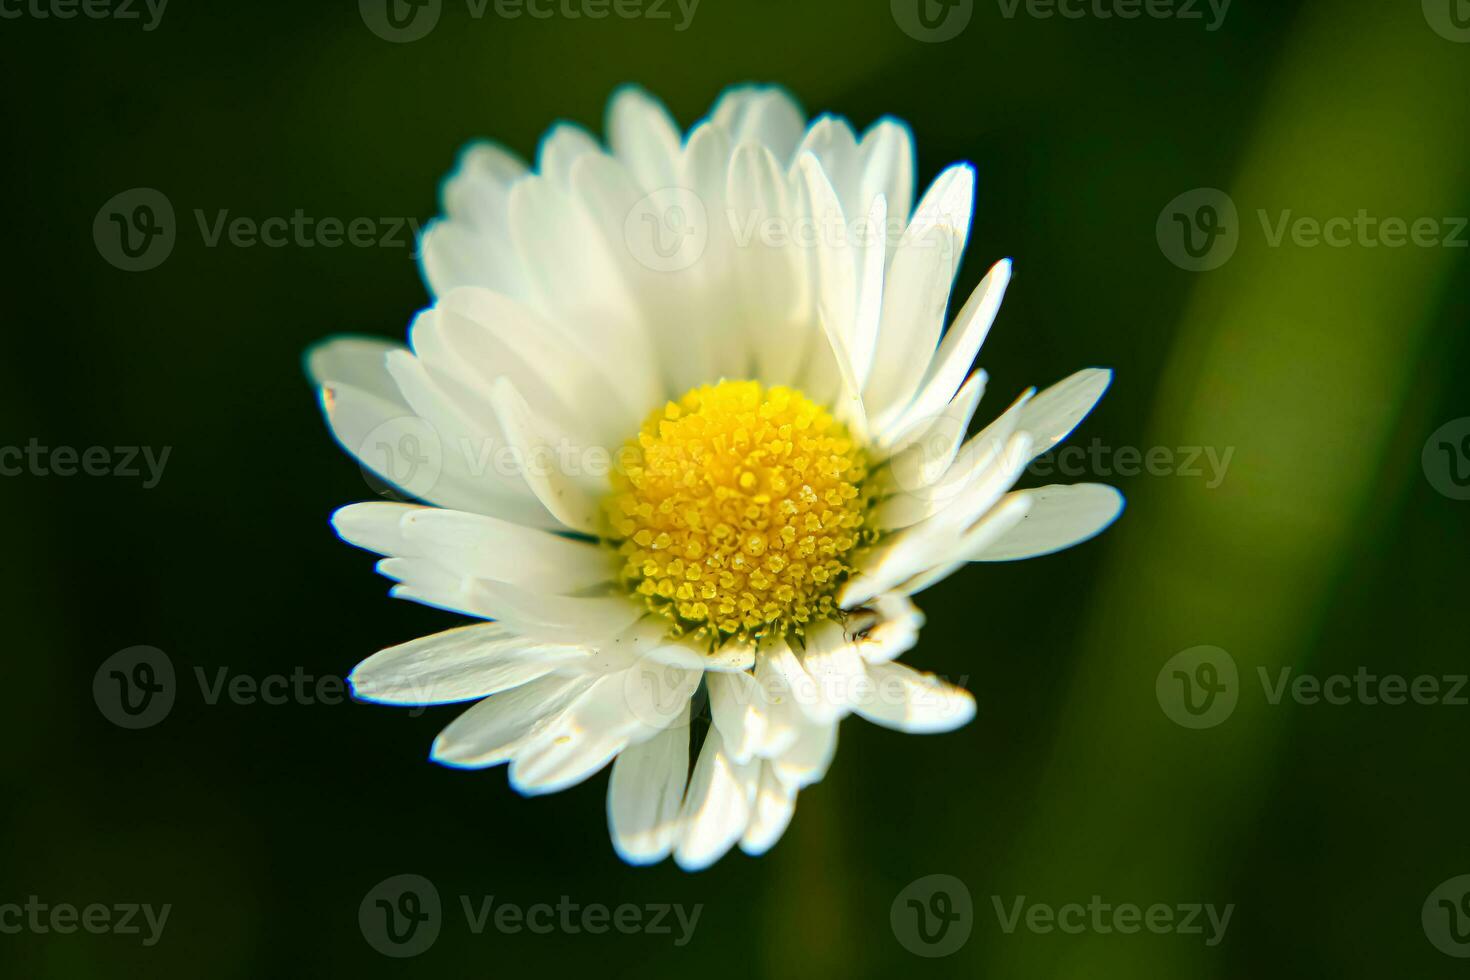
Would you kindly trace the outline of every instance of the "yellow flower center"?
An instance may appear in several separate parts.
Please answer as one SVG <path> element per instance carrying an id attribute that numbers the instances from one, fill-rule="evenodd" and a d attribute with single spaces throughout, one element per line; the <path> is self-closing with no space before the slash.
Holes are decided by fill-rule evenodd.
<path id="1" fill-rule="evenodd" d="M 851 570 L 848 560 L 855 547 L 872 535 L 863 528 L 869 501 L 861 486 L 867 474 L 866 457 L 841 423 L 797 390 L 749 381 L 726 381 L 695 389 L 653 413 L 627 445 L 605 508 L 623 565 L 622 576 L 631 592 L 673 623 L 673 633 L 691 633 L 715 646 L 732 638 L 751 640 L 778 634 L 803 635 L 805 623 L 835 614 L 834 592 Z"/>

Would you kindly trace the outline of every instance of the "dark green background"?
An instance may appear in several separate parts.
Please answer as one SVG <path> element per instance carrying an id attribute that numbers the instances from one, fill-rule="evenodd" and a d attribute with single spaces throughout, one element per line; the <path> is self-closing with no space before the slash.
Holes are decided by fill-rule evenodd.
<path id="1" fill-rule="evenodd" d="M 369 33 L 354 4 L 171 2 L 156 31 L 118 21 L 3 19 L 6 355 L 0 361 L 1 444 L 172 446 L 160 486 L 113 478 L 4 478 L 4 826 L 0 901 L 172 903 L 162 943 L 142 950 L 135 936 L 0 935 L 0 962 L 9 976 L 461 975 L 1170 977 L 1463 976 L 1420 929 L 1420 905 L 1439 882 L 1468 872 L 1466 706 L 1267 705 L 1255 669 L 1445 675 L 1467 672 L 1464 556 L 1470 505 L 1434 491 L 1419 459 L 1431 431 L 1468 413 L 1466 249 L 1268 246 L 1255 214 L 1453 216 L 1470 211 L 1470 50 L 1431 31 L 1417 2 L 1236 2 L 1218 33 L 1198 21 L 1011 18 L 985 0 L 957 40 L 925 45 L 898 30 L 886 0 L 704 0 L 686 33 L 666 21 L 471 20 L 454 0 L 429 38 L 396 46 Z M 606 96 L 628 80 L 647 85 L 687 127 L 728 83 L 751 79 L 787 84 L 811 111 L 836 110 L 863 127 L 886 112 L 912 123 L 924 182 L 953 160 L 974 161 L 980 184 L 963 291 L 997 258 L 1015 256 L 1017 277 L 981 361 L 993 377 L 986 419 L 1021 389 L 1096 363 L 1118 370 L 1113 390 L 1075 438 L 1115 446 L 1209 446 L 1236 453 L 1220 488 L 1186 476 L 1114 478 L 1130 499 L 1126 516 L 1102 539 L 1054 558 L 968 569 L 921 597 L 930 622 L 910 662 L 965 681 L 980 703 L 978 720 L 951 736 L 907 737 L 849 721 L 831 775 L 803 795 L 791 830 L 764 859 L 733 855 L 702 875 L 624 867 L 606 841 L 603 776 L 553 798 L 520 800 L 499 771 L 466 774 L 427 763 L 430 739 L 460 709 L 205 704 L 192 672 L 341 675 L 376 648 L 452 625 L 449 615 L 388 599 L 367 555 L 337 542 L 326 522 L 334 507 L 370 495 L 358 468 L 329 439 L 299 365 L 304 347 L 336 331 L 398 338 L 425 297 L 409 248 L 205 248 L 192 214 L 428 217 L 458 147 L 487 135 L 526 155 L 555 118 L 599 128 Z M 677 950 L 666 936 L 471 935 L 457 909 L 462 894 L 518 903 L 704 903 L 693 943 Z M 1237 904 L 1225 941 L 1211 949 L 1195 936 L 1004 934 L 990 896 L 1062 904 L 1097 894 L 1112 902 Z M 357 904 L 376 881 L 406 871 L 431 877 L 449 908 L 438 944 L 416 961 L 384 959 L 359 934 Z M 181 673 L 180 701 L 163 724 L 136 733 L 112 727 L 91 700 L 92 674 L 111 653 L 139 643 L 163 648 Z M 1174 195 L 1203 185 L 1227 189 L 1241 209 L 1241 247 L 1222 269 L 1192 274 L 1170 264 L 1155 239 L 1155 218 Z M 1160 711 L 1154 677 L 1173 654 L 1206 643 L 1230 650 L 1244 675 L 1240 709 L 1218 729 L 1187 731 Z M 889 929 L 889 904 L 910 881 L 933 872 L 960 876 L 975 900 L 974 934 L 958 954 L 933 962 L 910 955 Z M 103 262 L 91 237 L 94 214 L 120 190 L 159 188 L 179 212 L 179 244 L 161 268 L 129 275 Z"/>

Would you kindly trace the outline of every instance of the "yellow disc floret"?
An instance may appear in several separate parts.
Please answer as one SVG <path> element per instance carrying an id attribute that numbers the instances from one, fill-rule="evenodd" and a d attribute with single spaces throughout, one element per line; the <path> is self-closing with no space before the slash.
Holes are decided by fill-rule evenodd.
<path id="1" fill-rule="evenodd" d="M 625 450 L 605 509 L 623 562 L 624 583 L 655 612 L 671 620 L 674 633 L 692 633 L 714 646 L 732 638 L 750 640 L 777 634 L 803 635 L 806 623 L 835 614 L 834 591 L 850 572 L 850 553 L 871 535 L 863 527 L 869 500 L 861 488 L 868 471 L 865 456 L 841 423 L 798 391 L 745 380 L 697 388 L 652 414 Z"/>

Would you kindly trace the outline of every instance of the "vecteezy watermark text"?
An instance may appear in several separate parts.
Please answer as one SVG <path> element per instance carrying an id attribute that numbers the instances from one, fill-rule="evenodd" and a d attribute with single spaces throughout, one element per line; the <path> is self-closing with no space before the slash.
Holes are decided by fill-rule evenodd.
<path id="1" fill-rule="evenodd" d="M 0 19 L 7 20 L 29 19 L 34 20 L 70 20 L 78 17 L 93 20 L 140 21 L 144 32 L 150 32 L 158 28 L 169 0 L 0 0 Z"/>
<path id="2" fill-rule="evenodd" d="M 1145 906 L 1127 902 L 1115 904 L 1093 894 L 1087 903 L 1074 902 L 1057 905 L 1029 901 L 1025 895 L 1004 899 L 994 894 L 991 899 L 1001 930 L 1009 936 L 1021 928 L 1036 934 L 1059 932 L 1070 935 L 1089 933 L 1130 935 L 1145 932 L 1157 935 L 1170 934 L 1202 936 L 1207 947 L 1217 946 L 1223 939 L 1235 908 L 1233 903 L 1220 908 L 1210 903 L 1152 904 Z"/>
<path id="3" fill-rule="evenodd" d="M 1222 907 L 1209 903 L 1152 903 L 1114 902 L 1094 894 L 1087 900 L 1055 904 L 1033 901 L 1026 895 L 989 896 L 1000 931 L 1007 936 L 1022 930 L 1037 934 L 1095 935 L 1172 934 L 1201 937 L 1208 948 L 1222 943 L 1235 909 L 1234 903 Z M 938 873 L 915 880 L 898 894 L 890 908 L 890 923 L 896 938 L 908 951 L 927 958 L 945 957 L 959 950 L 968 940 L 974 924 L 974 907 L 968 888 L 959 878 Z"/>
<path id="4" fill-rule="evenodd" d="M 1323 247 L 1333 249 L 1470 248 L 1470 217 L 1421 215 L 1410 216 L 1380 215 L 1360 207 L 1352 214 L 1305 215 L 1292 208 L 1257 208 L 1255 214 L 1265 246 L 1272 249 L 1292 248 L 1309 249 Z M 1189 271 L 1209 271 L 1224 265 L 1233 255 L 1245 231 L 1235 202 L 1229 194 L 1216 188 L 1202 187 L 1182 193 L 1166 204 L 1156 220 L 1156 238 L 1161 251 L 1173 264 Z"/>
<path id="5" fill-rule="evenodd" d="M 571 935 L 639 934 L 669 937 L 676 948 L 689 944 L 703 910 L 703 904 L 657 903 L 608 905 L 597 902 L 582 903 L 562 894 L 557 901 L 525 904 L 498 899 L 495 895 L 459 895 L 457 904 L 467 930 L 478 937 L 490 929 L 500 934 Z M 403 874 L 384 879 L 368 891 L 359 905 L 359 926 L 366 942 L 377 951 L 389 957 L 404 958 L 420 955 L 434 944 L 445 923 L 444 907 L 435 884 L 419 874 Z"/>
<path id="6" fill-rule="evenodd" d="M 160 649 L 149 646 L 137 646 L 121 650 L 106 659 L 94 674 L 93 698 L 103 716 L 119 727 L 136 730 L 151 727 L 163 721 L 171 712 L 180 692 L 172 659 Z M 354 701 L 352 686 L 339 675 L 313 673 L 298 665 L 288 673 L 248 674 L 223 666 L 208 669 L 196 665 L 191 672 L 201 700 L 207 707 L 229 704 L 243 707 L 316 706 L 332 706 Z M 421 704 L 411 708 L 411 714 L 421 714 L 425 708 Z M 412 701 L 413 690 L 396 692 Z M 357 692 L 368 698 L 373 696 L 372 689 Z M 427 690 L 422 703 L 430 701 Z"/>
<path id="7" fill-rule="evenodd" d="M 161 938 L 172 909 L 171 903 L 156 907 L 146 903 L 91 903 L 81 906 L 66 902 L 50 903 L 41 900 L 39 896 L 30 895 L 24 904 L 15 902 L 0 904 L 0 934 L 12 935 L 27 933 L 39 935 L 56 934 L 66 935 L 82 931 L 95 935 L 109 934 L 129 936 L 142 936 L 143 947 L 154 947 Z"/>
<path id="8" fill-rule="evenodd" d="M 543 21 L 555 19 L 600 21 L 610 18 L 626 20 L 645 20 L 671 23 L 676 32 L 688 31 L 701 0 L 463 0 L 468 18 L 478 21 L 490 16 L 498 20 L 513 21 L 524 19 Z M 443 0 L 359 0 L 359 12 L 365 25 L 378 37 L 393 43 L 406 43 L 422 39 L 435 29 L 443 11 Z"/>
<path id="9" fill-rule="evenodd" d="M 142 478 L 142 489 L 152 489 L 158 485 L 172 449 L 169 445 L 158 449 L 148 446 L 93 446 L 81 448 L 70 446 L 50 447 L 33 437 L 23 446 L 0 446 L 0 477 L 30 476 L 39 478 L 84 476 L 132 479 Z"/>
<path id="10" fill-rule="evenodd" d="M 374 248 L 415 250 L 422 226 L 416 219 L 407 217 L 317 216 L 297 207 L 287 214 L 261 216 L 236 214 L 230 208 L 192 209 L 193 224 L 204 248 L 274 249 L 295 248 Z M 111 197 L 99 210 L 93 222 L 94 241 L 100 255 L 113 266 L 131 272 L 151 270 L 161 265 L 174 250 L 179 230 L 170 198 L 154 188 L 133 188 Z"/>
<path id="11" fill-rule="evenodd" d="M 1207 446 L 1166 447 L 1108 446 L 1095 437 L 1087 446 L 1071 444 L 1052 449 L 1038 457 L 1027 468 L 1027 473 L 1040 478 L 1089 476 L 1099 478 L 1140 476 L 1197 478 L 1204 479 L 1206 489 L 1216 489 L 1222 484 L 1235 452 L 1235 446 L 1223 449 Z"/>
<path id="12" fill-rule="evenodd" d="M 1054 18 L 1073 20 L 1134 20 L 1142 18 L 1159 20 L 1204 21 L 1209 17 L 1204 26 L 1207 32 L 1215 32 L 1222 26 L 1233 0 L 996 0 L 1003 18 L 1010 20 L 1021 14 L 1034 19 L 1044 20 Z"/>
<path id="13" fill-rule="evenodd" d="M 1422 706 L 1470 707 L 1470 674 L 1431 675 L 1381 674 L 1361 665 L 1354 672 L 1323 675 L 1301 672 L 1288 665 L 1272 669 L 1259 665 L 1255 672 L 1265 703 L 1275 707 L 1287 702 L 1307 707 L 1360 705 L 1372 707 Z M 1161 708 L 1170 719 L 1184 727 L 1197 729 L 1218 727 L 1233 714 L 1244 691 L 1238 666 L 1229 652 L 1211 645 L 1187 649 L 1169 659 L 1156 677 L 1156 695 Z"/>

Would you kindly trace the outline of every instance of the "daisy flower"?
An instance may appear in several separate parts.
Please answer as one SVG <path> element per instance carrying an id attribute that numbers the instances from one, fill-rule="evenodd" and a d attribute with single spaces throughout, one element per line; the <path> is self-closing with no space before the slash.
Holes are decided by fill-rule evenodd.
<path id="1" fill-rule="evenodd" d="M 987 375 L 971 368 L 1010 279 L 1010 261 L 997 263 L 943 329 L 973 207 L 975 174 L 968 164 L 946 169 L 914 206 L 915 164 L 910 130 L 886 118 L 859 137 L 841 117 L 811 121 L 780 88 L 745 86 L 730 89 L 687 135 L 644 91 L 624 88 L 610 101 L 606 147 L 578 125 L 558 124 L 543 139 L 533 168 L 491 142 L 468 146 L 442 190 L 443 216 L 424 232 L 420 261 L 434 302 L 412 322 L 408 348 L 364 338 L 334 338 L 311 351 L 308 364 L 335 439 L 408 501 L 347 505 L 332 520 L 342 539 L 379 554 L 394 595 L 483 621 L 379 651 L 350 677 L 358 699 L 402 706 L 476 701 L 434 741 L 434 761 L 473 769 L 508 763 L 511 786 L 527 796 L 569 788 L 612 763 L 606 808 L 614 847 L 626 861 L 705 868 L 737 845 L 752 855 L 772 847 L 792 817 L 798 791 L 821 780 L 833 758 L 840 720 L 851 714 L 906 733 L 948 732 L 975 714 L 968 692 L 897 661 L 915 645 L 924 618 L 910 597 L 967 565 L 1047 554 L 1098 534 L 1122 509 L 1118 492 L 1096 484 L 1011 490 L 1029 462 L 1064 438 L 1102 396 L 1111 372 L 1087 369 L 1038 394 L 1027 390 L 990 424 L 967 436 Z"/>

